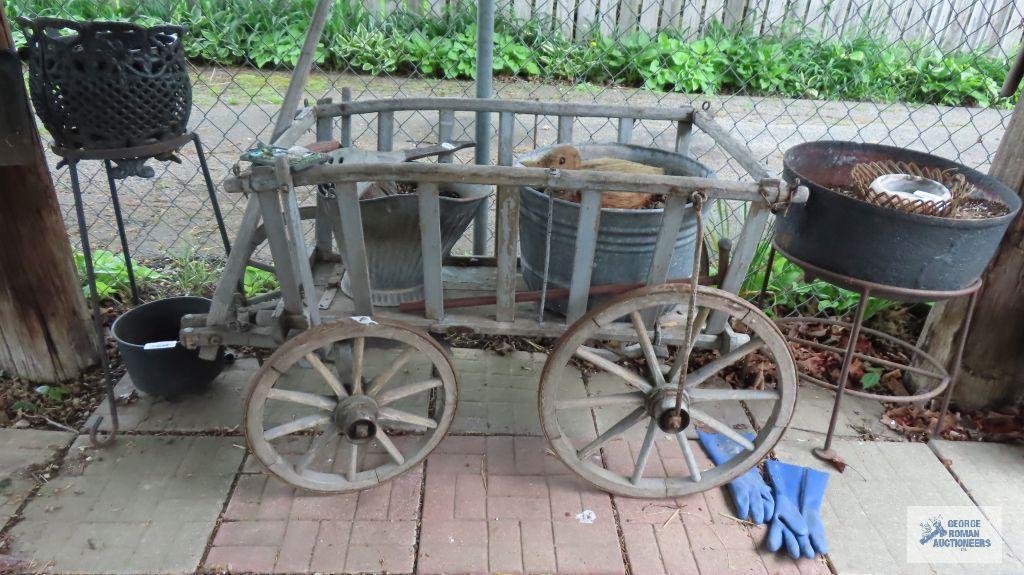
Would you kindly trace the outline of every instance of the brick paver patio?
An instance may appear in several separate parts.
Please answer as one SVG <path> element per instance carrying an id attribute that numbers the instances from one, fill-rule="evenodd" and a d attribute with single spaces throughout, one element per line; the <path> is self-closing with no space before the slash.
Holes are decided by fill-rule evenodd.
<path id="1" fill-rule="evenodd" d="M 575 479 L 560 462 L 546 453 L 546 443 L 539 437 L 455 437 L 447 439 L 428 460 L 419 563 L 421 573 L 553 572 L 568 573 L 625 573 L 611 497 Z M 589 510 L 597 517 L 591 522 L 581 522 L 577 515 Z"/>
<path id="2" fill-rule="evenodd" d="M 994 445 L 936 443 L 934 449 L 951 462 L 948 468 L 928 445 L 895 441 L 863 442 L 856 437 L 864 428 L 879 429 L 880 405 L 852 400 L 842 415 L 836 447 L 851 465 L 845 474 L 833 473 L 823 513 L 832 548 L 829 560 L 795 560 L 763 550 L 766 529 L 737 520 L 722 488 L 672 500 L 646 500 L 609 496 L 577 478 L 551 454 L 537 427 L 535 386 L 544 355 L 517 353 L 504 356 L 473 350 L 454 351 L 469 410 L 457 418 L 458 431 L 444 440 L 426 462 L 408 473 L 374 489 L 348 495 L 319 495 L 298 491 L 261 471 L 240 435 L 241 393 L 253 366 L 249 361 L 232 367 L 208 393 L 172 402 L 142 397 L 124 408 L 124 420 L 131 431 L 109 449 L 93 450 L 80 435 L 63 458 L 59 472 L 44 480 L 32 496 L 38 477 L 23 472 L 61 452 L 73 435 L 3 429 L 0 469 L 5 475 L 7 514 L 29 495 L 21 515 L 6 525 L 9 557 L 33 563 L 30 572 L 89 573 L 451 573 L 766 574 L 964 572 L 961 566 L 907 565 L 900 549 L 905 531 L 905 504 L 971 504 L 971 497 L 1011 513 L 1021 498 L 997 486 L 1019 454 Z M 808 450 L 821 441 L 829 394 L 805 387 L 791 428 L 774 453 L 784 461 L 826 469 Z M 656 442 L 645 473 L 652 476 L 681 470 L 679 450 Z M 1021 573 L 1019 533 L 1007 532 L 1004 563 L 973 570 L 982 573 Z M 602 455 L 611 467 L 626 465 L 626 451 L 639 449 L 637 433 L 605 445 Z M 751 429 L 762 414 L 733 408 L 716 414 L 736 429 Z M 284 450 L 304 451 L 309 438 L 296 436 Z M 572 425 L 580 434 L 593 433 L 592 422 L 582 419 Z M 694 451 L 706 469 L 710 465 L 694 442 Z M 373 443 L 366 457 L 384 457 Z M 590 377 L 588 387 L 604 385 L 600 377 Z M 332 466 L 346 459 L 339 451 Z M 1006 525 L 1018 529 L 1016 517 Z"/>
<path id="3" fill-rule="evenodd" d="M 278 480 L 263 473 L 250 457 L 240 476 L 223 514 L 223 518 L 204 564 L 208 569 L 238 572 L 330 573 L 347 572 L 353 573 L 370 572 L 408 573 L 413 571 L 423 478 L 422 466 L 374 489 L 343 495 L 323 495 L 299 491 Z"/>

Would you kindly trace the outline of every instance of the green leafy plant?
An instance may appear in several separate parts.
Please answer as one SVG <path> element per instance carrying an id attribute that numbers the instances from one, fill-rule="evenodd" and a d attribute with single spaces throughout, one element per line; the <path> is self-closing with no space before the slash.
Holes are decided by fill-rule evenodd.
<path id="1" fill-rule="evenodd" d="M 246 297 L 251 297 L 279 289 L 279 284 L 274 274 L 251 266 L 247 266 L 244 276 L 243 283 Z"/>
<path id="2" fill-rule="evenodd" d="M 38 411 L 39 407 L 35 403 L 24 400 L 19 400 L 10 405 L 11 410 L 15 411 L 30 412 L 34 412 Z"/>
<path id="3" fill-rule="evenodd" d="M 123 301 L 130 297 L 131 291 L 127 268 L 123 256 L 106 250 L 92 250 L 92 256 L 97 292 L 101 299 L 117 299 Z M 141 290 L 149 281 L 158 279 L 162 276 L 154 270 L 133 260 L 132 266 L 137 287 Z M 90 294 L 87 279 L 86 261 L 83 253 L 75 251 L 74 258 L 77 272 L 80 279 L 84 295 L 88 298 Z"/>
<path id="4" fill-rule="evenodd" d="M 201 256 L 195 248 L 189 246 L 178 256 L 172 259 L 171 265 L 165 270 L 165 278 L 176 294 L 205 295 L 212 294 L 220 275 L 220 266 L 209 259 Z"/>
<path id="5" fill-rule="evenodd" d="M 41 394 L 49 400 L 53 402 L 60 402 L 71 393 L 67 388 L 60 386 L 43 385 L 35 388 L 36 392 Z"/>
<path id="6" fill-rule="evenodd" d="M 998 92 L 1009 68 L 1008 56 L 995 57 L 969 51 L 944 53 L 932 44 L 891 41 L 872 36 L 870 21 L 860 27 L 861 36 L 826 39 L 795 28 L 774 37 L 712 23 L 698 39 L 674 31 L 653 35 L 637 32 L 614 37 L 599 35 L 598 28 L 569 37 L 549 18 L 518 19 L 508 9 L 499 11 L 495 25 L 494 70 L 500 75 L 617 85 L 700 94 L 742 94 L 962 106 L 1011 106 L 1020 97 L 1000 98 Z M 186 55 L 195 62 L 274 69 L 292 67 L 297 60 L 307 21 L 316 0 L 13 0 L 9 3 L 14 14 L 82 19 L 132 20 L 144 23 L 171 22 L 185 26 L 189 34 L 185 43 Z M 361 0 L 336 0 L 315 58 L 327 70 L 351 69 L 368 74 L 408 74 L 466 80 L 475 76 L 476 52 L 475 3 L 453 0 L 440 9 L 412 11 L 407 4 L 383 16 L 369 12 Z M 14 30 L 17 45 L 25 41 L 20 31 Z"/>
<path id="7" fill-rule="evenodd" d="M 878 367 L 870 367 L 865 370 L 865 372 L 860 379 L 861 386 L 866 390 L 876 387 L 881 383 L 881 379 L 885 369 Z"/>
<path id="8" fill-rule="evenodd" d="M 860 295 L 854 292 L 840 288 L 819 279 L 805 281 L 803 270 L 782 256 L 777 254 L 774 261 L 766 292 L 767 297 L 763 305 L 765 311 L 771 315 L 784 315 L 795 311 L 809 315 L 824 314 L 832 316 L 842 316 L 852 313 L 858 305 Z M 742 289 L 743 295 L 750 297 L 759 293 L 764 280 L 770 246 L 763 241 L 757 248 L 751 270 Z M 893 306 L 894 302 L 871 297 L 865 309 L 865 319 L 869 319 L 881 311 Z"/>

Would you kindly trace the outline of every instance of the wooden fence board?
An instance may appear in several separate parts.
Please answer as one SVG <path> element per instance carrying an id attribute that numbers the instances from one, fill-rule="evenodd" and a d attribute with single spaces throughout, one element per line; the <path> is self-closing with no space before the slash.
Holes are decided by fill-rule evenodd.
<path id="1" fill-rule="evenodd" d="M 685 30 L 688 38 L 697 36 L 701 30 L 703 3 L 701 0 L 683 0 L 680 10 L 680 28 Z"/>
<path id="2" fill-rule="evenodd" d="M 559 30 L 566 37 L 572 38 L 575 25 L 574 18 L 575 4 L 575 0 L 554 0 L 553 4 L 554 14 L 554 29 Z"/>
<path id="3" fill-rule="evenodd" d="M 661 8 L 661 4 L 666 0 L 642 0 L 642 4 L 639 7 L 639 29 L 652 33 L 656 33 L 659 29 L 659 19 Z"/>
<path id="4" fill-rule="evenodd" d="M 599 0 L 579 0 L 576 13 L 576 17 L 574 37 L 577 41 L 589 38 L 593 31 L 593 27 L 600 18 L 597 13 L 600 5 Z"/>
<path id="5" fill-rule="evenodd" d="M 1003 33 L 1003 27 L 1008 17 L 1013 11 L 1013 0 L 992 0 L 988 17 L 980 34 L 979 48 L 987 50 L 996 48 Z"/>
<path id="6" fill-rule="evenodd" d="M 954 0 L 949 18 L 945 25 L 945 29 L 941 36 L 940 45 L 945 49 L 956 49 L 966 45 L 966 21 L 969 17 L 969 13 L 975 0 Z"/>
<path id="7" fill-rule="evenodd" d="M 533 18 L 543 21 L 550 22 L 553 14 L 553 0 L 535 0 L 532 13 Z"/>
<path id="8" fill-rule="evenodd" d="M 761 27 L 761 33 L 767 35 L 773 35 L 781 33 L 782 31 L 786 16 L 786 12 L 789 0 L 767 0 Z"/>
<path id="9" fill-rule="evenodd" d="M 532 16 L 532 4 L 530 0 L 512 0 L 512 12 L 517 19 L 524 20 L 529 20 Z"/>
<path id="10" fill-rule="evenodd" d="M 659 30 L 672 31 L 679 31 L 682 24 L 680 13 L 682 6 L 682 0 L 664 0 L 660 3 L 659 12 Z"/>
<path id="11" fill-rule="evenodd" d="M 1021 19 L 1024 18 L 1024 0 L 1015 0 L 1012 12 L 1008 17 L 1005 26 L 1005 31 L 1001 37 L 999 44 L 1003 53 L 1013 58 L 1022 42 L 1022 34 L 1020 24 Z"/>
<path id="12" fill-rule="evenodd" d="M 606 36 L 643 32 L 652 35 L 662 31 L 678 33 L 691 40 L 701 37 L 713 20 L 729 26 L 741 26 L 763 35 L 797 34 L 812 31 L 826 39 L 851 38 L 867 33 L 882 37 L 893 43 L 912 42 L 938 46 L 945 50 L 974 50 L 997 56 L 1013 57 L 1022 41 L 1021 21 L 1024 16 L 1024 0 L 508 0 L 500 6 L 519 19 L 542 19 L 552 22 L 552 30 L 581 41 L 596 33 Z M 363 0 L 363 6 L 376 17 L 394 10 L 421 11 L 425 8 L 432 14 L 441 15 L 450 0 L 429 0 L 426 6 L 419 0 Z"/>
<path id="13" fill-rule="evenodd" d="M 627 34 L 635 31 L 637 27 L 638 11 L 642 0 L 618 0 L 617 16 L 615 18 L 615 26 L 618 32 L 622 34 Z"/>

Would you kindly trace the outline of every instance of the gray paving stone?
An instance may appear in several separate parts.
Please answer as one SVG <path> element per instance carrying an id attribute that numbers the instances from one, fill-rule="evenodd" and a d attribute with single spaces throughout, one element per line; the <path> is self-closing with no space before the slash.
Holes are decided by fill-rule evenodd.
<path id="1" fill-rule="evenodd" d="M 885 409 L 881 403 L 866 399 L 846 395 L 843 401 L 834 436 L 853 439 L 863 439 L 865 430 L 884 439 L 891 440 L 902 440 L 903 436 L 884 425 L 881 421 Z M 789 426 L 790 430 L 808 432 L 820 435 L 822 442 L 827 432 L 835 399 L 835 392 L 810 384 L 800 382 L 797 397 L 797 406 Z M 749 402 L 748 407 L 756 422 L 760 425 L 766 420 L 768 413 L 766 402 Z"/>
<path id="2" fill-rule="evenodd" d="M 1024 566 L 1007 551 L 1002 565 L 907 564 L 905 544 L 907 529 L 918 530 L 917 525 L 908 525 L 906 508 L 910 506 L 971 506 L 972 501 L 926 444 L 903 442 L 866 442 L 842 438 L 834 440 L 833 447 L 849 465 L 843 474 L 812 456 L 811 448 L 817 444 L 818 436 L 798 431 L 790 431 L 774 450 L 779 460 L 830 472 L 830 479 L 822 514 L 830 549 L 829 558 L 839 574 L 974 574 L 993 573 L 1004 574 L 1024 572 Z"/>
<path id="3" fill-rule="evenodd" d="M 192 573 L 198 567 L 243 456 L 235 437 L 183 437 L 121 436 L 114 445 L 103 450 L 90 450 L 86 436 L 80 436 L 71 448 L 58 474 L 43 486 L 24 511 L 24 519 L 10 530 L 10 555 L 32 562 L 34 570 L 67 573 Z"/>
<path id="4" fill-rule="evenodd" d="M 154 432 L 188 432 L 222 430 L 239 430 L 242 417 L 242 401 L 248 388 L 249 378 L 258 366 L 254 359 L 241 359 L 226 368 L 205 392 L 173 399 L 167 399 L 146 395 L 137 391 L 138 397 L 126 405 L 119 405 L 118 411 L 120 428 L 127 431 Z M 91 425 L 98 416 L 104 417 L 100 429 L 110 430 L 109 410 L 105 401 L 90 418 L 87 424 Z M 117 385 L 115 390 L 118 397 L 124 397 L 136 390 L 127 373 Z"/>
<path id="5" fill-rule="evenodd" d="M 981 506 L 992 506 L 1001 508 L 1002 524 L 1001 531 L 1005 542 L 1017 558 L 1024 560 L 1024 446 L 997 443 L 955 442 L 943 440 L 933 440 L 928 443 L 937 455 L 949 462 L 949 468 L 977 504 Z"/>
<path id="6" fill-rule="evenodd" d="M 34 467 L 42 465 L 52 460 L 58 452 L 70 444 L 76 434 L 67 432 L 27 429 L 0 429 L 0 443 L 3 447 L 0 451 L 0 528 L 7 523 L 36 485 L 36 481 L 31 472 Z"/>
<path id="7" fill-rule="evenodd" d="M 474 349 L 454 348 L 452 354 L 460 385 L 460 399 L 451 433 L 541 435 L 537 403 L 540 374 L 547 356 L 541 353 L 515 352 L 505 355 Z M 228 368 L 207 392 L 173 400 L 144 396 L 119 409 L 122 429 L 137 431 L 180 432 L 227 430 L 240 434 L 243 401 L 252 373 L 257 366 L 254 360 L 245 359 Z M 798 408 L 790 428 L 825 433 L 834 396 L 831 392 L 809 385 L 801 385 Z M 879 422 L 883 410 L 879 403 L 847 397 L 838 427 L 839 436 L 859 437 L 858 429 L 866 428 L 882 437 L 899 437 Z M 564 397 L 581 397 L 586 393 L 595 394 L 620 392 L 626 390 L 616 378 L 600 372 L 565 382 Z M 730 402 L 714 402 L 704 406 L 707 411 L 737 429 L 750 427 L 750 420 L 740 405 Z M 288 388 L 312 390 L 320 384 L 309 369 L 288 374 L 295 382 Z M 582 436 L 593 434 L 593 423 L 587 412 L 571 416 L 577 421 L 565 422 Z M 605 408 L 595 412 L 599 427 L 604 429 L 626 414 L 620 410 Z M 427 365 L 410 365 L 398 378 L 427 377 Z M 271 418 L 290 419 L 296 416 L 286 406 L 274 405 L 275 413 Z M 404 401 L 402 408 L 416 412 L 426 408 L 414 397 Z M 118 385 L 118 395 L 124 395 L 132 390 L 130 379 L 126 376 Z M 761 405 L 754 403 L 748 406 L 758 422 L 762 421 Z M 93 416 L 104 415 L 104 429 L 110 424 L 105 404 Z M 375 361 L 382 365 L 392 357 L 384 353 Z M 375 369 L 368 357 L 367 370 Z"/>
<path id="8" fill-rule="evenodd" d="M 546 354 L 519 352 L 503 355 L 475 349 L 455 348 L 452 352 L 460 387 L 460 399 L 452 433 L 475 433 L 541 435 L 537 410 L 537 392 L 541 369 L 546 359 Z M 123 430 L 161 432 L 184 432 L 226 430 L 241 434 L 243 402 L 252 374 L 258 367 L 255 360 L 243 359 L 229 367 L 206 392 L 172 400 L 142 395 L 127 405 L 119 407 L 120 424 Z M 288 383 L 288 389 L 311 390 L 320 384 L 309 370 L 293 370 L 288 374 L 296 383 Z M 411 364 L 397 376 L 394 385 L 404 378 L 414 380 L 429 377 L 429 365 Z M 373 361 L 368 355 L 366 370 L 378 369 L 392 359 L 397 353 L 380 353 Z M 404 401 L 397 407 L 415 412 L 427 409 L 425 403 L 414 397 Z M 134 389 L 127 374 L 117 386 L 118 396 L 124 396 Z M 105 417 L 100 429 L 109 429 L 108 409 L 104 403 L 92 417 L 90 423 L 98 416 Z M 291 419 L 295 415 L 280 405 L 273 405 L 277 412 L 269 418 Z M 582 390 L 582 381 L 572 383 Z"/>
<path id="9" fill-rule="evenodd" d="M 459 405 L 451 433 L 485 433 L 496 434 L 541 435 L 537 406 L 537 393 L 541 371 L 547 356 L 542 353 L 515 352 L 504 355 L 475 349 L 457 348 L 452 350 L 460 383 Z"/>

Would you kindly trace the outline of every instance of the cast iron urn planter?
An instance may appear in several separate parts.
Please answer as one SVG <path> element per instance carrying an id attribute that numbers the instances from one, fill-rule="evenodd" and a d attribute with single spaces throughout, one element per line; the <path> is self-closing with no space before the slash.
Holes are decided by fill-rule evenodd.
<path id="1" fill-rule="evenodd" d="M 191 89 L 182 43 L 185 28 L 172 25 L 147 27 L 121 22 L 80 22 L 52 18 L 18 19 L 28 39 L 22 55 L 28 58 L 30 94 L 37 113 L 52 136 L 57 148 L 93 150 L 131 148 L 167 140 L 184 134 L 191 109 Z"/>

